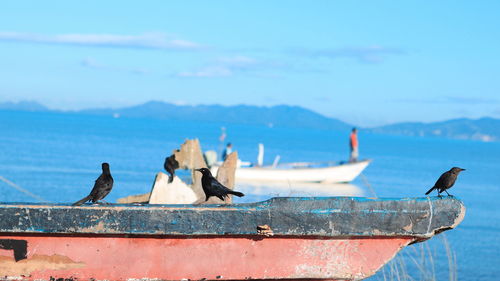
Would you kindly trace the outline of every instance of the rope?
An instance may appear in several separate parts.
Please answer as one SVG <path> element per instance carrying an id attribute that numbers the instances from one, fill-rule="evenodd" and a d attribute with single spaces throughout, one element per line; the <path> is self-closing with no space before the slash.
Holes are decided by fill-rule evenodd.
<path id="1" fill-rule="evenodd" d="M 371 185 L 368 181 L 366 177 L 361 173 L 360 175 L 365 185 L 366 186 L 367 186 L 372 194 L 375 198 L 379 198 L 378 197 Z"/>
<path id="2" fill-rule="evenodd" d="M 50 202 L 41 197 L 32 193 L 29 191 L 10 181 L 2 176 L 0 176 L 0 180 L 4 182 L 15 189 L 41 202 L 45 202 L 47 203 Z"/>

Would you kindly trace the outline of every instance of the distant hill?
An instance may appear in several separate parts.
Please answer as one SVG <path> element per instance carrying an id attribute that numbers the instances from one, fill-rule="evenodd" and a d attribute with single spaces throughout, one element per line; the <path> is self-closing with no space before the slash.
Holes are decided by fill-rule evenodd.
<path id="1" fill-rule="evenodd" d="M 500 119 L 488 118 L 483 118 L 475 120 L 473 119 L 460 118 L 441 122 L 425 123 L 412 122 L 404 123 L 397 123 L 392 125 L 388 125 L 370 129 L 374 133 L 415 136 L 426 136 L 443 137 L 457 139 L 466 139 L 486 141 L 500 141 Z"/>
<path id="2" fill-rule="evenodd" d="M 209 105 L 177 105 L 156 101 L 151 101 L 140 105 L 115 109 L 108 108 L 79 110 L 71 113 L 120 117 L 146 118 L 170 120 L 230 123 L 267 126 L 322 129 L 331 130 L 348 131 L 354 126 L 336 119 L 330 118 L 301 107 L 282 105 L 268 107 L 264 106 L 239 105 L 233 106 Z M 425 123 L 416 122 L 398 123 L 369 129 L 365 127 L 364 131 L 380 134 L 417 136 L 425 136 L 486 141 L 500 141 L 500 119 L 489 118 L 473 119 L 460 118 L 441 122 Z M 35 111 L 54 111 L 36 102 L 26 101 L 0 103 L 0 110 Z"/>
<path id="3" fill-rule="evenodd" d="M 0 103 L 0 110 L 7 110 L 26 111 L 49 111 L 49 109 L 43 105 L 39 103 L 32 101 L 21 101 L 19 102 L 8 102 Z"/>
<path id="4" fill-rule="evenodd" d="M 128 117 L 141 117 L 170 120 L 180 120 L 212 122 L 218 122 L 285 127 L 296 127 L 322 129 L 343 130 L 351 129 L 351 125 L 335 119 L 329 118 L 304 108 L 296 106 L 279 105 L 270 107 L 242 105 L 231 106 L 211 105 L 198 105 L 194 106 L 186 105 L 177 105 L 156 101 L 152 101 L 144 104 L 130 107 L 115 109 L 91 109 L 79 111 L 82 113 L 96 115 L 102 115 Z"/>

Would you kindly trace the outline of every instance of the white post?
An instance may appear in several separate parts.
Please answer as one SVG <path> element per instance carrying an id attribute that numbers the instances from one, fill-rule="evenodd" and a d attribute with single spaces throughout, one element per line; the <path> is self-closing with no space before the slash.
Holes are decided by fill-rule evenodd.
<path id="1" fill-rule="evenodd" d="M 259 143 L 258 146 L 258 151 L 257 162 L 257 166 L 263 166 L 264 154 L 264 145 L 261 143 Z"/>

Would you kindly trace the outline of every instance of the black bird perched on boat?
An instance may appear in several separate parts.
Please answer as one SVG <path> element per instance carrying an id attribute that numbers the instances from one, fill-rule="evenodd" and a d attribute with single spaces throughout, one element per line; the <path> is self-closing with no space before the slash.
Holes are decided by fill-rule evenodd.
<path id="1" fill-rule="evenodd" d="M 456 180 L 458 175 L 460 172 L 466 170 L 458 167 L 453 167 L 448 171 L 442 174 L 431 189 L 426 192 L 425 195 L 427 195 L 434 190 L 438 190 L 438 196 L 441 196 L 440 193 L 445 192 L 450 196 L 450 195 L 447 191 L 447 189 L 451 188 L 454 184 Z"/>
<path id="2" fill-rule="evenodd" d="M 240 197 L 242 197 L 245 195 L 243 193 L 231 190 L 220 183 L 213 177 L 209 169 L 205 168 L 195 169 L 195 171 L 200 171 L 203 175 L 201 180 L 202 182 L 202 187 L 204 192 L 206 196 L 206 202 L 211 196 L 215 196 L 224 201 L 226 197 L 230 194 Z"/>
<path id="3" fill-rule="evenodd" d="M 107 196 L 110 192 L 112 188 L 113 184 L 113 179 L 110 172 L 109 163 L 102 163 L 102 173 L 96 180 L 94 186 L 89 195 L 78 201 L 73 204 L 73 206 L 78 206 L 90 200 L 93 203 L 95 203 Z"/>
<path id="4" fill-rule="evenodd" d="M 172 182 L 175 175 L 175 169 L 178 169 L 179 167 L 179 163 L 175 158 L 175 154 L 173 154 L 170 156 L 165 158 L 164 167 L 165 170 L 170 174 L 169 177 L 168 183 L 170 183 Z"/>

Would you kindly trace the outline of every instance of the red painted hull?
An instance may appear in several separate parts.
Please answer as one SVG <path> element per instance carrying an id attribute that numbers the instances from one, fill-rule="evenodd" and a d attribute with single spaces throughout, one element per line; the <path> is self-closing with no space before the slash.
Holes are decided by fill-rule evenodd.
<path id="1" fill-rule="evenodd" d="M 398 251 L 411 242 L 413 238 L 350 238 L 340 239 L 277 237 L 258 239 L 260 237 L 192 237 L 188 238 L 170 237 L 136 237 L 86 236 L 0 236 L 0 239 L 27 240 L 27 258 L 16 262 L 11 250 L 0 250 L 0 276 L 18 277 L 24 280 L 49 280 L 53 278 L 66 278 L 108 280 L 126 280 L 131 278 L 172 280 L 193 279 L 282 279 L 321 279 L 340 280 L 361 279 L 370 276 L 395 255 Z"/>

